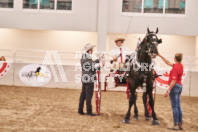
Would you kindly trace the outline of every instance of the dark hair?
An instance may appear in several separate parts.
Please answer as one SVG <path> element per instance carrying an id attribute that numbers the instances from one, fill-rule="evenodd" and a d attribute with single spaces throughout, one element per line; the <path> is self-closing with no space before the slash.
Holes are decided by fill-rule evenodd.
<path id="1" fill-rule="evenodd" d="M 175 55 L 175 59 L 179 62 L 181 62 L 183 57 L 183 54 L 181 53 L 176 53 Z"/>

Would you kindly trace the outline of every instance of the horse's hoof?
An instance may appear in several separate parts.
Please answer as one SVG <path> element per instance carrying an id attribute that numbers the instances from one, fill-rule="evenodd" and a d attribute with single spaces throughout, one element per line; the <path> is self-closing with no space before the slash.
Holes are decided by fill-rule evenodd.
<path id="1" fill-rule="evenodd" d="M 139 118 L 139 116 L 138 115 L 134 115 L 133 118 L 133 119 L 138 120 Z"/>
<path id="2" fill-rule="evenodd" d="M 130 120 L 128 119 L 123 119 L 122 122 L 124 124 L 129 124 L 130 122 Z"/>
<path id="3" fill-rule="evenodd" d="M 151 119 L 151 117 L 147 117 L 146 116 L 145 121 L 150 121 Z"/>
<path id="4" fill-rule="evenodd" d="M 153 120 L 152 125 L 160 125 L 160 121 L 158 120 Z"/>

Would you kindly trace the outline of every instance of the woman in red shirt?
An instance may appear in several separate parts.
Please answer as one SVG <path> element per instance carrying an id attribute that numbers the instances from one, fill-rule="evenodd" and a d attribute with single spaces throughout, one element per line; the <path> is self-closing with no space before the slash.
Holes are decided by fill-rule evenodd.
<path id="1" fill-rule="evenodd" d="M 181 64 L 182 58 L 182 53 L 176 53 L 174 59 L 175 63 L 172 63 L 165 58 L 160 54 L 158 54 L 166 64 L 174 68 L 170 71 L 169 78 L 169 87 L 164 96 L 166 97 L 170 96 L 171 103 L 173 112 L 174 124 L 174 126 L 172 127 L 168 127 L 168 129 L 179 130 L 183 130 L 182 125 L 182 111 L 180 103 L 180 98 L 182 90 L 182 83 L 181 83 L 183 72 L 183 65 Z"/>

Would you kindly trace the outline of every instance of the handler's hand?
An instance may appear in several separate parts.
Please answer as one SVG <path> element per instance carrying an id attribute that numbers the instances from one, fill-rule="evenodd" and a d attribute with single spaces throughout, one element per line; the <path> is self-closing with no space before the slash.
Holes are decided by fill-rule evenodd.
<path id="1" fill-rule="evenodd" d="M 118 57 L 116 55 L 113 59 L 113 61 L 117 61 Z"/>
<path id="2" fill-rule="evenodd" d="M 167 92 L 165 92 L 164 97 L 168 97 L 169 93 Z"/>

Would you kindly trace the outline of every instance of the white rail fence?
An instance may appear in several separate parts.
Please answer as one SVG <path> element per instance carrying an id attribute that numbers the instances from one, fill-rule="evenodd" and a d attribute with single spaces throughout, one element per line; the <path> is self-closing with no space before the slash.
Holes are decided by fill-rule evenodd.
<path id="1" fill-rule="evenodd" d="M 2 78 L 0 78 L 0 84 L 3 85 L 9 85 L 20 86 L 20 80 L 18 76 L 19 75 L 19 71 L 24 65 L 31 64 L 43 64 L 44 62 L 48 65 L 54 65 L 56 66 L 61 65 L 65 66 L 64 69 L 65 69 L 68 80 L 70 80 L 72 86 L 75 82 L 71 80 L 75 79 L 75 78 L 74 74 L 79 73 L 80 73 L 80 71 L 74 72 L 71 70 L 75 70 L 75 65 L 81 66 L 80 65 L 80 59 L 82 54 L 80 51 L 76 52 L 70 52 L 72 51 L 66 52 L 51 51 L 37 50 L 21 50 L 11 51 L 13 50 L 0 49 L 0 56 L 5 56 L 6 60 L 6 62 L 11 64 L 11 68 L 10 69 L 9 74 Z M 198 82 L 196 78 L 198 78 L 198 58 L 194 58 L 184 57 L 182 62 L 184 66 L 184 70 L 188 71 L 188 76 L 185 82 L 184 87 L 188 87 L 186 91 L 184 92 L 188 93 L 185 95 L 194 96 L 198 96 L 198 91 L 196 87 L 198 84 Z M 160 66 L 160 68 L 171 68 L 164 64 L 164 62 L 158 57 L 157 56 L 156 61 L 158 66 L 156 67 Z M 49 87 L 56 87 L 65 88 L 66 86 L 64 82 L 64 84 L 56 83 L 51 83 Z M 174 61 L 174 57 L 165 57 L 172 61 Z M 52 60 L 48 62 L 50 63 L 46 63 L 49 60 Z M 0 62 L 1 65 L 4 62 Z M 80 85 L 76 85 L 77 88 Z M 47 87 L 49 86 L 47 85 L 45 86 Z"/>

